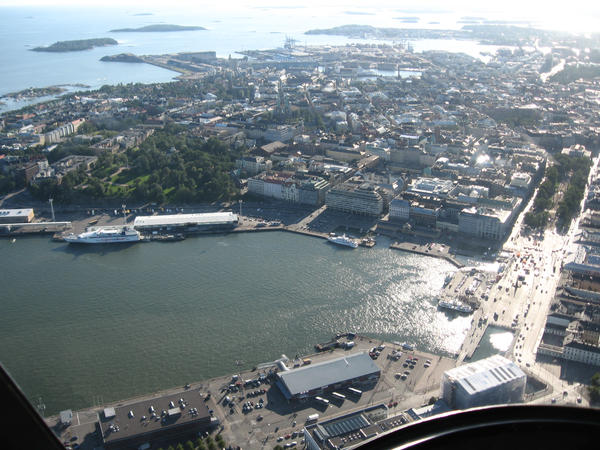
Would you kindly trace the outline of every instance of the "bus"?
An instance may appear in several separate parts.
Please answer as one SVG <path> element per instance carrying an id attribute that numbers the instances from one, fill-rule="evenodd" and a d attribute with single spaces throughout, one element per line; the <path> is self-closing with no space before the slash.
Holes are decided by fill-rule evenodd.
<path id="1" fill-rule="evenodd" d="M 337 399 L 342 401 L 346 399 L 345 395 L 335 392 L 333 392 L 331 396 Z"/>
<path id="2" fill-rule="evenodd" d="M 315 396 L 315 400 L 320 403 L 326 406 L 328 406 L 330 402 L 329 401 L 329 400 L 317 396 L 316 398 Z"/>
<path id="3" fill-rule="evenodd" d="M 349 393 L 353 394 L 360 397 L 362 395 L 362 391 L 360 390 L 355 388 L 349 387 L 348 389 Z"/>

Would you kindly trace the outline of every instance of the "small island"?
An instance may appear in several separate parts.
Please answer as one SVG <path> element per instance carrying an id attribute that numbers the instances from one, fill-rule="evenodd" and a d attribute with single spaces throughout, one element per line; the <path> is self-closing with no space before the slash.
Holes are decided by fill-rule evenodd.
<path id="1" fill-rule="evenodd" d="M 185 31 L 202 30 L 206 30 L 206 28 L 199 26 L 185 26 L 169 24 L 158 24 L 154 25 L 150 25 L 137 28 L 129 28 L 115 29 L 109 31 L 111 32 L 166 32 Z"/>
<path id="2" fill-rule="evenodd" d="M 59 41 L 47 47 L 36 47 L 30 50 L 40 52 L 66 52 L 87 50 L 98 47 L 114 45 L 118 45 L 118 43 L 115 39 L 109 38 L 98 38 L 94 39 L 77 40 L 63 41 Z"/>
<path id="3" fill-rule="evenodd" d="M 139 63 L 143 63 L 144 60 L 137 56 L 131 53 L 123 53 L 119 54 L 113 55 L 108 55 L 101 58 L 100 61 L 107 62 L 116 62 Z"/>

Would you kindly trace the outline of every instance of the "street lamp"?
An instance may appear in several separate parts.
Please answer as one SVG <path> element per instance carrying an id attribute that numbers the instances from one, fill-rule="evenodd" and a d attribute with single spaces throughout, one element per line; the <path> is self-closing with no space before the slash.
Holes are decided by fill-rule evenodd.
<path id="1" fill-rule="evenodd" d="M 51 209 L 52 221 L 55 222 L 55 216 L 53 206 L 53 198 L 49 198 L 49 201 Z"/>

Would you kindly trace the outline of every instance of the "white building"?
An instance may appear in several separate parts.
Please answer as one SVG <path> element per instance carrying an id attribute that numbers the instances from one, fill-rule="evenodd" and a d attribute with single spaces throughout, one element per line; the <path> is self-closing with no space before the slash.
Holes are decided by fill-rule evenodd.
<path id="1" fill-rule="evenodd" d="M 315 177 L 298 179 L 289 173 L 275 173 L 271 174 L 264 174 L 248 179 L 248 192 L 255 195 L 288 201 L 294 203 L 307 204 L 315 206 L 319 206 L 324 203 L 326 193 L 330 186 L 328 182 L 319 177 Z"/>
<path id="2" fill-rule="evenodd" d="M 441 395 L 448 405 L 456 409 L 466 409 L 474 407 L 489 405 L 522 402 L 525 393 L 526 375 L 515 363 L 499 355 L 494 356 L 448 370 L 443 375 L 441 385 Z"/>
<path id="3" fill-rule="evenodd" d="M 514 211 L 509 211 L 493 208 L 472 207 L 463 209 L 459 214 L 458 219 L 458 230 L 462 233 L 484 239 L 501 240 L 509 229 L 512 221 Z"/>
<path id="4" fill-rule="evenodd" d="M 600 366 L 600 349 L 599 347 L 575 341 L 572 341 L 563 347 L 563 358 L 572 361 L 579 362 L 590 365 Z"/>
<path id="5" fill-rule="evenodd" d="M 331 189 L 327 192 L 325 201 L 328 208 L 357 214 L 373 216 L 378 216 L 382 214 L 384 206 L 384 202 L 383 198 L 371 183 L 362 181 L 355 181 L 351 179 L 346 182 Z"/>
<path id="6" fill-rule="evenodd" d="M 515 172 L 512 176 L 510 186 L 523 189 L 528 189 L 531 183 L 532 178 L 528 173 Z"/>
<path id="7" fill-rule="evenodd" d="M 265 158 L 261 156 L 247 156 L 236 160 L 236 168 L 246 170 L 248 174 L 252 176 L 264 171 L 271 170 L 272 166 L 272 162 L 269 160 L 265 160 Z"/>

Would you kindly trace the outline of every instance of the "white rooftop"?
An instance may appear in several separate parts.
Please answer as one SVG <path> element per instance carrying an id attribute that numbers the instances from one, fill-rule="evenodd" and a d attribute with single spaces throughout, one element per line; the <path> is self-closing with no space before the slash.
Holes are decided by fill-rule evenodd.
<path id="1" fill-rule="evenodd" d="M 344 381 L 381 372 L 379 368 L 366 352 L 360 352 L 334 359 L 278 373 L 279 377 L 292 396 L 310 391 L 325 386 L 330 386 Z"/>
<path id="2" fill-rule="evenodd" d="M 466 392 L 472 395 L 478 392 L 482 392 L 511 381 L 526 377 L 525 373 L 513 362 L 499 355 L 494 356 L 468 364 L 451 369 L 445 372 L 446 377 L 462 387 Z"/>
<path id="3" fill-rule="evenodd" d="M 203 225 L 230 223 L 234 222 L 238 220 L 238 216 L 230 212 L 218 212 L 214 213 L 192 214 L 161 215 L 149 216 L 137 216 L 134 222 L 134 228 L 143 227 L 169 225 L 176 225 L 180 226 L 200 224 Z"/>
<path id="4" fill-rule="evenodd" d="M 24 208 L 22 209 L 0 209 L 0 217 L 16 217 L 29 216 L 33 211 L 33 209 L 29 208 L 30 209 Z"/>

